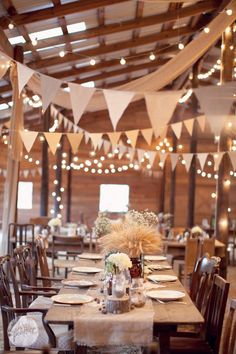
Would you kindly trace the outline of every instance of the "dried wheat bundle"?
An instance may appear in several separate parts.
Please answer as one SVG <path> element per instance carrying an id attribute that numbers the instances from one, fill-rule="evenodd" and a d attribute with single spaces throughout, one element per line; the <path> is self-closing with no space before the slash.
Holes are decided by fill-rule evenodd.
<path id="1" fill-rule="evenodd" d="M 106 254 L 113 251 L 116 252 L 122 252 L 128 254 L 131 258 L 138 257 L 142 254 L 152 254 L 160 252 L 161 248 L 161 236 L 154 228 L 143 225 L 131 224 L 125 222 L 112 225 L 112 229 L 110 233 L 104 236 L 99 239 L 99 243 L 103 252 Z"/>

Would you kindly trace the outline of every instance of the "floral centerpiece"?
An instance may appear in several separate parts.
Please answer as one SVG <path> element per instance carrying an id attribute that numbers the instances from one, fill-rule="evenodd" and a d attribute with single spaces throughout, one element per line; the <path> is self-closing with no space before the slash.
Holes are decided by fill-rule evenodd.
<path id="1" fill-rule="evenodd" d="M 96 237 L 100 237 L 109 233 L 111 228 L 111 222 L 109 218 L 107 217 L 106 213 L 99 213 L 97 218 L 95 221 L 94 226 L 94 230 Z"/>
<path id="2" fill-rule="evenodd" d="M 152 227 L 156 227 L 158 223 L 158 218 L 155 213 L 146 209 L 147 210 L 142 211 L 130 210 L 126 215 L 126 219 L 130 224 L 133 223 L 140 225 L 143 225 Z"/>
<path id="3" fill-rule="evenodd" d="M 53 219 L 49 220 L 48 224 L 53 232 L 55 232 L 60 228 L 62 224 L 61 219 L 57 218 L 51 218 Z"/>
<path id="4" fill-rule="evenodd" d="M 116 253 L 111 253 L 106 259 L 106 271 L 110 273 L 116 273 L 121 272 L 125 270 L 127 270 L 132 267 L 132 263 L 128 255 L 124 253 L 118 252 Z"/>
<path id="5" fill-rule="evenodd" d="M 140 218 L 138 216 L 138 223 L 136 216 L 138 215 L 132 211 L 124 221 L 122 222 L 111 225 L 111 229 L 110 233 L 100 238 L 99 243 L 104 253 L 107 254 L 111 252 L 121 252 L 127 254 L 131 259 L 133 266 L 130 271 L 132 277 L 137 277 L 142 275 L 142 268 L 141 259 L 143 254 L 152 254 L 159 253 L 161 249 L 161 239 L 160 235 L 155 227 L 149 226 L 146 222 L 142 223 Z M 133 216 L 135 214 L 135 218 L 129 216 L 132 214 Z"/>
<path id="6" fill-rule="evenodd" d="M 61 227 L 62 224 L 61 219 L 57 218 L 52 218 L 50 221 L 49 219 L 48 226 L 53 227 Z"/>
<path id="7" fill-rule="evenodd" d="M 197 238 L 198 237 L 203 236 L 204 232 L 202 228 L 197 225 L 198 226 L 194 226 L 191 230 L 191 235 L 193 238 Z"/>

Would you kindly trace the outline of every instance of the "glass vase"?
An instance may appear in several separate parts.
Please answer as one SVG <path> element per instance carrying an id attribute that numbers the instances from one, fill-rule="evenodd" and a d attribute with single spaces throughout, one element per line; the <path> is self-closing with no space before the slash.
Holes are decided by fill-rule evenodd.
<path id="1" fill-rule="evenodd" d="M 120 272 L 113 275 L 112 284 L 112 293 L 113 297 L 119 298 L 123 297 L 126 293 L 126 280 L 124 272 Z"/>
<path id="2" fill-rule="evenodd" d="M 130 274 L 131 278 L 142 278 L 143 276 L 143 257 L 141 256 L 137 257 L 130 258 L 132 263 L 132 267 L 128 270 L 130 270 Z"/>

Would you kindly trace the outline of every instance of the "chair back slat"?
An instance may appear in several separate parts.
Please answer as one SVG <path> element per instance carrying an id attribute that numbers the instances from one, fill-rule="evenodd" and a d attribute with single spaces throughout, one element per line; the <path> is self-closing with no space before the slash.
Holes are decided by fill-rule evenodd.
<path id="1" fill-rule="evenodd" d="M 43 277 L 42 282 L 42 283 L 44 287 L 48 287 L 52 286 L 52 283 L 50 279 L 50 273 L 48 264 L 46 251 L 45 244 L 43 238 L 38 235 L 36 237 L 35 243 L 36 241 L 36 250 L 37 258 L 41 275 Z"/>
<path id="2" fill-rule="evenodd" d="M 208 253 L 210 257 L 214 256 L 215 254 L 215 237 L 211 237 L 213 238 L 204 238 L 204 239 L 200 241 L 200 250 L 201 248 L 200 255 L 202 256 L 207 253 Z"/>
<path id="3" fill-rule="evenodd" d="M 229 312 L 225 323 L 225 329 L 223 335 L 221 346 L 222 350 L 222 354 L 235 354 L 236 352 L 236 299 L 231 299 Z"/>
<path id="4" fill-rule="evenodd" d="M 24 245 L 31 243 L 33 246 L 34 244 L 34 225 L 32 224 L 26 224 L 10 223 L 8 226 L 8 250 L 9 254 L 12 254 L 14 248 L 19 246 Z"/>
<path id="5" fill-rule="evenodd" d="M 210 275 L 213 279 L 213 275 L 218 273 L 219 269 L 219 265 L 221 260 L 219 257 L 209 257 L 208 253 L 205 254 L 205 255 L 200 258 L 197 259 L 192 275 L 191 280 L 190 291 L 190 295 L 191 299 L 195 302 L 198 294 L 198 298 L 199 296 L 200 285 L 201 279 L 204 274 Z"/>
<path id="6" fill-rule="evenodd" d="M 208 302 L 205 319 L 205 333 L 207 342 L 209 343 L 212 349 L 214 354 L 219 353 L 220 342 L 223 324 L 223 322 L 226 306 L 229 289 L 229 283 L 218 275 L 214 275 L 212 286 Z"/>

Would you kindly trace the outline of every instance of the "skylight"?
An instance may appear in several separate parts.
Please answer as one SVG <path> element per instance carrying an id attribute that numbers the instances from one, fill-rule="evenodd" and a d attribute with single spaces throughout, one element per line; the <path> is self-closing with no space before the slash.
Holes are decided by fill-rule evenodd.
<path id="1" fill-rule="evenodd" d="M 82 82 L 81 86 L 88 87 L 92 88 L 96 86 L 95 85 L 94 81 L 91 81 L 83 83 Z"/>
<path id="2" fill-rule="evenodd" d="M 17 37 L 8 38 L 8 39 L 12 46 L 13 45 L 23 43 L 25 43 L 26 42 L 24 38 L 22 37 L 24 36 L 15 36 Z"/>
<path id="3" fill-rule="evenodd" d="M 63 35 L 63 31 L 62 31 L 61 27 L 56 27 L 54 28 L 37 32 L 31 33 L 29 35 L 30 39 L 33 40 L 35 39 L 40 40 L 51 38 Z"/>
<path id="4" fill-rule="evenodd" d="M 9 109 L 9 108 L 8 104 L 4 103 L 2 104 L 0 104 L 0 110 L 2 110 Z"/>
<path id="5" fill-rule="evenodd" d="M 86 26 L 85 22 L 78 22 L 80 23 L 70 24 L 72 25 L 67 25 L 67 29 L 69 34 L 72 33 L 78 32 L 86 30 Z"/>

